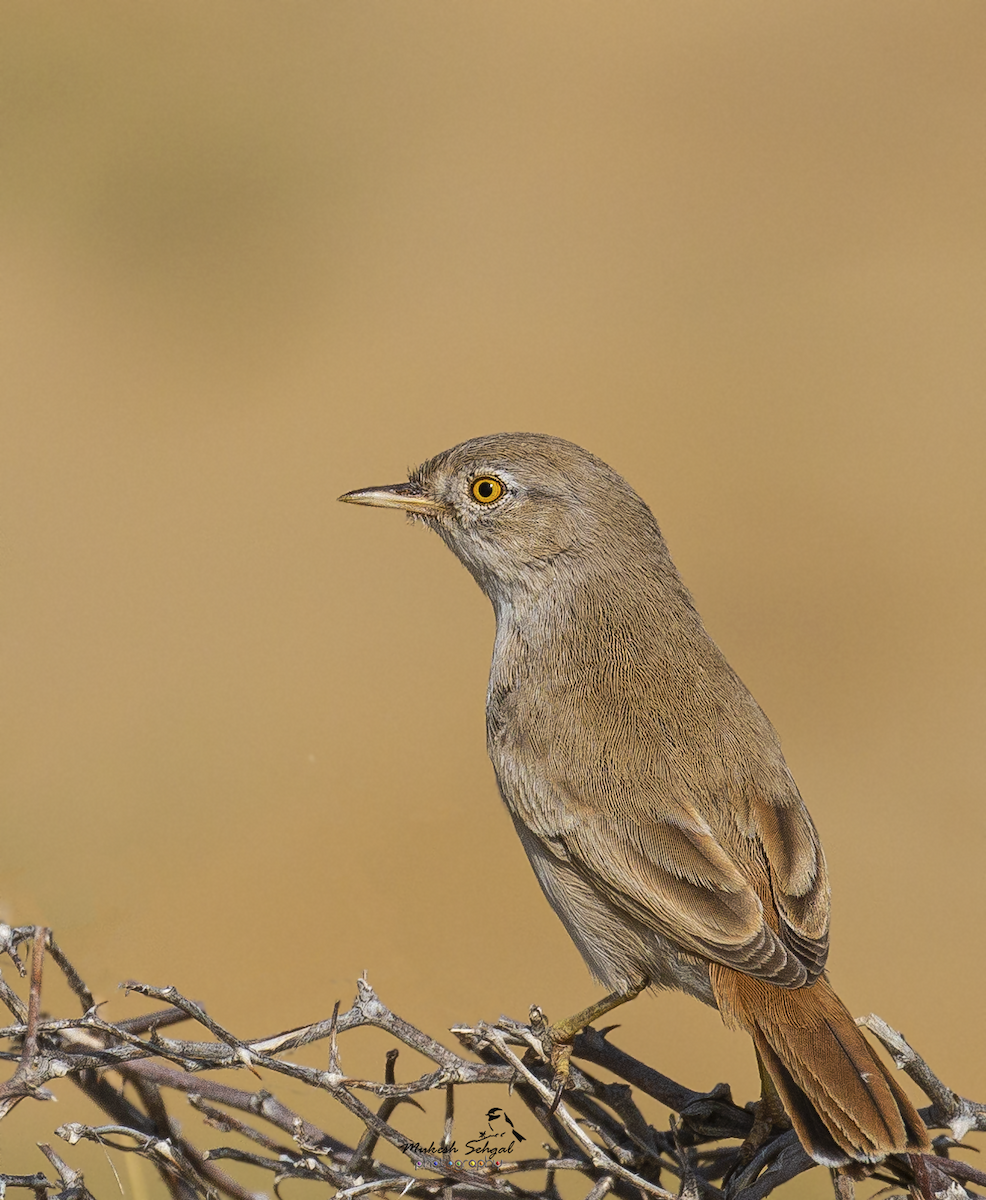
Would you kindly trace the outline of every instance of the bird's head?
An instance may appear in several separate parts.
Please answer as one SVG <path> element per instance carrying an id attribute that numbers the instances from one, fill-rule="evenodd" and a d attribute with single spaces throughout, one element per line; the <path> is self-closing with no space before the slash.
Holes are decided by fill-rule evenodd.
<path id="1" fill-rule="evenodd" d="M 440 453 L 411 472 L 407 483 L 356 490 L 339 497 L 344 502 L 401 509 L 426 523 L 438 533 L 493 599 L 509 594 L 518 586 L 537 589 L 556 580 L 560 572 L 584 579 L 606 567 L 629 541 L 663 547 L 653 516 L 629 485 L 600 459 L 570 442 L 544 434 L 516 433 L 477 437 Z"/>

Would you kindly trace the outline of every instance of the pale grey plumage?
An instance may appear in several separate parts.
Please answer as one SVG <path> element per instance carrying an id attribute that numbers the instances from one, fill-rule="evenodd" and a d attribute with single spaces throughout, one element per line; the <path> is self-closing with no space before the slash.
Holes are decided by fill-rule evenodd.
<path id="1" fill-rule="evenodd" d="M 653 515 L 625 481 L 600 460 L 568 442 L 526 433 L 473 439 L 428 461 L 410 479 L 450 512 L 425 517 L 475 577 L 494 605 L 497 627 L 487 705 L 488 745 L 500 788 L 542 887 L 594 973 L 611 988 L 623 988 L 645 976 L 655 985 L 681 988 L 714 1005 L 707 960 L 719 961 L 787 986 L 801 986 L 824 965 L 827 931 L 827 878 L 816 835 L 766 718 L 707 633 L 673 564 Z M 773 887 L 794 935 L 789 946 L 767 923 L 758 890 L 768 882 L 764 835 L 777 850 Z M 468 490 L 473 478 L 485 474 L 504 480 L 509 490 L 494 506 L 478 505 Z M 743 848 L 739 863 L 721 847 Z"/>
<path id="2" fill-rule="evenodd" d="M 827 873 L 817 833 L 791 777 L 772 726 L 706 631 L 648 507 L 622 478 L 598 458 L 570 443 L 540 434 L 499 434 L 467 441 L 423 463 L 406 484 L 349 493 L 342 500 L 404 508 L 436 530 L 493 602 L 497 624 L 487 703 L 488 748 L 502 795 L 543 890 L 591 969 L 609 988 L 623 991 L 646 979 L 651 986 L 679 988 L 720 1009 L 751 1033 L 806 1146 L 822 1161 L 874 1160 L 891 1151 L 927 1147 L 927 1134 L 914 1110 L 871 1051 L 822 974 L 828 947 L 829 896 Z"/>

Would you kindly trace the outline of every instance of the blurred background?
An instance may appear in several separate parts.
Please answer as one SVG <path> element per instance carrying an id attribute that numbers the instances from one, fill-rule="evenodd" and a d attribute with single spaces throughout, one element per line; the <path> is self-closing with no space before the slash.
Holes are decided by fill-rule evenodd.
<path id="1" fill-rule="evenodd" d="M 984 849 L 986 317 L 986 9 L 978 0 L 841 2 L 482 0 L 167 3 L 7 1 L 0 10 L 0 481 L 3 830 L 0 918 L 49 925 L 112 1017 L 140 1010 L 116 988 L 127 977 L 177 986 L 242 1035 L 269 1034 L 348 1007 L 361 971 L 400 1015 L 451 1043 L 451 1023 L 525 1014 L 534 1001 L 558 1019 L 600 994 L 538 889 L 498 797 L 485 751 L 484 695 L 494 622 L 486 600 L 438 539 L 392 514 L 335 504 L 341 491 L 404 479 L 408 467 L 470 436 L 503 430 L 544 430 L 581 443 L 612 464 L 651 504 L 710 630 L 772 719 L 826 846 L 834 888 L 831 978 L 854 1013 L 879 1012 L 961 1093 L 986 1100 L 982 946 Z M 696 1089 L 729 1079 L 741 1103 L 758 1093 L 752 1047 L 692 1000 L 648 995 L 619 1013 L 618 1044 Z M 34 1143 L 79 1110 L 68 1082 L 57 1106 L 23 1103 L 3 1125 L 5 1171 L 44 1169 Z M 99 1149 L 58 1145 L 94 1188 L 116 1189 Z M 382 1044 L 355 1034 L 343 1068 L 382 1077 Z M 827 1173 L 814 1171 L 787 1194 L 830 1196 Z M 186 1108 L 185 1130 L 205 1146 L 225 1140 Z M 138 1198 L 158 1185 L 136 1168 L 121 1183 Z M 442 1116 L 436 1100 L 415 1128 L 437 1139 Z M 405 1054 L 399 1079 L 425 1069 Z"/>

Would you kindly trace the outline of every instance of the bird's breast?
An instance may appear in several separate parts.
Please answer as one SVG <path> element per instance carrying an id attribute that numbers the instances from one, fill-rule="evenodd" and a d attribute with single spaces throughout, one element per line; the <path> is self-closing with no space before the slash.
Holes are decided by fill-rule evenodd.
<path id="1" fill-rule="evenodd" d="M 669 805 L 695 807 L 712 828 L 732 840 L 747 832 L 741 797 L 750 791 L 769 796 L 785 796 L 793 787 L 771 725 L 706 634 L 693 640 L 684 654 L 672 638 L 618 636 L 619 626 L 611 621 L 606 638 L 600 635 L 576 641 L 564 635 L 546 638 L 534 612 L 517 621 L 509 610 L 499 618 L 487 699 L 488 749 L 505 802 L 514 814 L 541 823 L 547 810 L 559 804 L 611 808 L 645 817 Z"/>

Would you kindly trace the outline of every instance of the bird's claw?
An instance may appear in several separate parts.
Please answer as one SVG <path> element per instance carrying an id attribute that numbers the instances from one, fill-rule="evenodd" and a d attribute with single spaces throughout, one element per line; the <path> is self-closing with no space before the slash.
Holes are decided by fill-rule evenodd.
<path id="1" fill-rule="evenodd" d="M 530 1028 L 541 1043 L 542 1053 L 550 1064 L 553 1072 L 552 1081 L 553 1096 L 549 1108 L 549 1115 L 554 1113 L 570 1080 L 570 1063 L 573 1052 L 573 1042 L 576 1031 L 572 1032 L 565 1022 L 550 1024 L 542 1009 L 535 1005 L 530 1009 Z"/>
<path id="2" fill-rule="evenodd" d="M 548 1110 L 550 1115 L 555 1112 L 561 1100 L 564 1090 L 568 1086 L 570 1077 L 570 1062 L 573 1050 L 571 1042 L 552 1042 L 549 1058 L 554 1072 L 552 1082 L 554 1095 Z"/>
<path id="3" fill-rule="evenodd" d="M 771 1093 L 765 1092 L 753 1107 L 754 1120 L 750 1130 L 739 1149 L 735 1165 L 728 1174 L 727 1181 L 743 1170 L 774 1135 L 791 1127 L 790 1121 Z"/>

